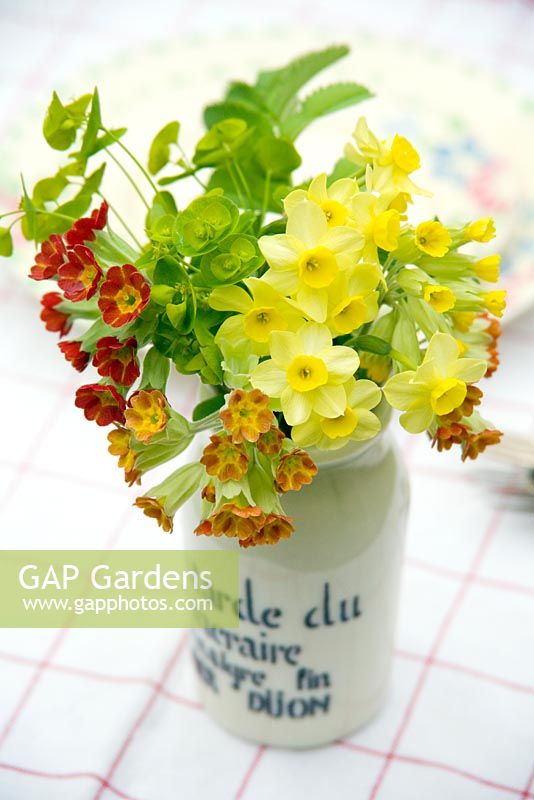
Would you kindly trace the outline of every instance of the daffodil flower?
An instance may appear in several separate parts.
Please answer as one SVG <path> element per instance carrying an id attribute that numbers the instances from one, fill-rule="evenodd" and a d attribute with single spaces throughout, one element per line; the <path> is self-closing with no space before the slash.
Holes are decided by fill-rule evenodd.
<path id="1" fill-rule="evenodd" d="M 303 323 L 303 316 L 292 306 L 270 285 L 258 278 L 250 278 L 244 281 L 251 294 L 237 285 L 220 286 L 213 290 L 208 300 L 210 307 L 216 310 L 237 312 L 222 323 L 216 335 L 217 344 L 223 341 L 234 342 L 244 340 L 251 340 L 253 352 L 258 355 L 267 355 L 269 351 L 268 343 L 271 332 L 275 330 L 295 330 Z"/>
<path id="2" fill-rule="evenodd" d="M 358 354 L 352 349 L 344 346 L 333 346 L 331 334 L 326 326 L 313 323 L 305 323 L 296 333 L 275 331 L 270 335 L 270 348 L 271 358 L 259 364 L 251 374 L 251 385 L 261 390 L 271 398 L 278 399 L 287 423 L 292 426 L 306 422 L 313 411 L 326 418 L 336 418 L 343 414 L 346 408 L 346 393 L 343 385 L 355 372 L 359 364 Z"/>
<path id="3" fill-rule="evenodd" d="M 356 229 L 363 235 L 365 242 L 362 255 L 364 260 L 375 263 L 379 263 L 377 247 L 390 252 L 397 248 L 400 231 L 400 214 L 396 209 L 390 208 L 391 195 L 378 197 L 369 192 L 362 192 L 353 198 L 351 205 L 352 215 Z"/>
<path id="4" fill-rule="evenodd" d="M 259 239 L 259 246 L 270 267 L 262 279 L 284 295 L 295 297 L 299 307 L 312 319 L 325 319 L 327 304 L 327 289 L 339 272 L 356 263 L 364 244 L 363 236 L 355 230 L 346 226 L 329 227 L 325 214 L 317 204 L 305 199 L 295 205 L 289 213 L 285 234 L 264 236 Z"/>
<path id="5" fill-rule="evenodd" d="M 371 167 L 369 187 L 381 193 L 397 195 L 399 193 L 428 195 L 428 193 L 412 182 L 408 175 L 420 168 L 420 158 L 418 152 L 406 138 L 396 134 L 391 141 L 380 141 L 369 129 L 366 121 L 363 117 L 359 119 L 353 134 L 354 143 L 347 144 L 344 153 L 347 159 L 359 165 L 367 165 Z"/>
<path id="6" fill-rule="evenodd" d="M 356 380 L 352 378 L 344 385 L 347 401 L 344 413 L 335 418 L 322 417 L 316 413 L 312 413 L 305 423 L 293 427 L 291 435 L 294 442 L 303 447 L 316 446 L 321 449 L 333 450 L 341 448 L 351 440 L 360 441 L 372 438 L 381 430 L 381 423 L 377 416 L 370 410 L 379 404 L 381 397 L 381 392 L 374 382 L 369 380 Z"/>
<path id="7" fill-rule="evenodd" d="M 288 215 L 296 205 L 304 200 L 308 200 L 318 205 L 325 215 L 329 227 L 333 227 L 350 224 L 350 201 L 359 191 L 358 183 L 353 178 L 342 178 L 327 186 L 327 173 L 323 173 L 312 180 L 307 190 L 297 189 L 289 193 L 284 200 L 284 210 Z"/>
<path id="8" fill-rule="evenodd" d="M 328 289 L 328 309 L 326 323 L 334 337 L 351 333 L 365 323 L 373 321 L 378 313 L 378 302 L 379 294 L 376 290 L 378 285 L 384 278 L 378 265 L 362 263 L 351 269 L 339 274 Z"/>
<path id="9" fill-rule="evenodd" d="M 460 358 L 460 352 L 457 341 L 447 333 L 435 333 L 430 341 L 422 363 L 416 370 L 409 370 L 398 374 L 389 379 L 384 388 L 384 393 L 391 406 L 404 412 L 399 419 L 406 430 L 412 433 L 420 433 L 428 428 L 436 416 L 445 416 L 461 406 L 467 394 L 467 384 L 480 380 L 486 372 L 487 364 L 485 360 L 466 358 Z"/>

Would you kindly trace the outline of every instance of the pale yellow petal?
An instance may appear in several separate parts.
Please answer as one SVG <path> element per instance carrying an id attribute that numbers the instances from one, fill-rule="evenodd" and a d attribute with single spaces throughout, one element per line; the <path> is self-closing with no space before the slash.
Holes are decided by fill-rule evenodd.
<path id="1" fill-rule="evenodd" d="M 287 331 L 273 331 L 270 336 L 270 341 L 269 343 L 271 356 L 273 360 L 280 368 L 285 370 L 292 360 L 302 354 L 301 344 L 300 341 L 294 333 Z"/>
<path id="2" fill-rule="evenodd" d="M 332 347 L 332 338 L 328 328 L 324 325 L 313 323 L 306 323 L 298 330 L 298 335 L 302 343 L 304 354 L 311 355 L 315 355 L 324 349 Z"/>
<path id="3" fill-rule="evenodd" d="M 303 247 L 298 238 L 285 234 L 275 234 L 277 235 L 263 236 L 258 240 L 259 247 L 269 266 L 276 270 L 285 270 L 296 268 L 300 255 L 303 251 Z"/>
<path id="4" fill-rule="evenodd" d="M 298 306 L 304 313 L 304 314 L 315 322 L 321 323 L 325 321 L 327 315 L 328 299 L 327 289 L 318 289 L 302 285 L 296 291 L 296 301 Z"/>
<path id="5" fill-rule="evenodd" d="M 296 205 L 289 214 L 286 229 L 287 235 L 302 243 L 306 249 L 310 249 L 316 246 L 318 242 L 325 234 L 328 230 L 328 224 L 324 213 L 318 205 L 308 200 L 304 200 Z"/>
<path id="6" fill-rule="evenodd" d="M 346 409 L 346 394 L 343 385 L 328 385 L 320 387 L 309 394 L 313 394 L 313 410 L 323 417 L 334 418 L 342 415 Z"/>
<path id="7" fill-rule="evenodd" d="M 412 382 L 415 375 L 415 371 L 405 371 L 394 376 L 389 379 L 383 388 L 384 394 L 389 404 L 393 407 L 400 410 L 407 410 L 429 404 L 429 391 L 424 385 Z"/>
<path id="8" fill-rule="evenodd" d="M 329 376 L 329 381 L 335 383 L 344 383 L 357 371 L 359 364 L 359 356 L 352 348 L 343 346 L 328 347 L 317 355 L 323 360 L 327 367 Z"/>
<path id="9" fill-rule="evenodd" d="M 251 385 L 255 388 L 259 389 L 270 397 L 280 397 L 287 384 L 285 372 L 276 365 L 273 360 L 269 359 L 257 365 L 251 375 Z"/>
<path id="10" fill-rule="evenodd" d="M 242 313 L 246 313 L 253 307 L 253 302 L 249 294 L 243 289 L 234 285 L 228 286 L 221 286 L 214 289 L 210 295 L 208 301 L 211 308 L 221 311 L 236 311 Z"/>
<path id="11" fill-rule="evenodd" d="M 484 375 L 487 369 L 487 363 L 485 360 L 469 358 L 459 358 L 457 362 L 453 366 L 450 375 L 467 383 L 473 383 L 479 381 Z"/>
<path id="12" fill-rule="evenodd" d="M 287 386 L 283 391 L 281 395 L 281 400 L 282 410 L 287 423 L 292 426 L 304 423 L 308 420 L 312 410 L 312 397 L 309 397 L 315 392 L 301 393 L 294 391 L 291 387 Z"/>
<path id="13" fill-rule="evenodd" d="M 321 245 L 332 251 L 336 254 L 342 254 L 353 255 L 362 250 L 365 242 L 364 238 L 361 233 L 353 228 L 345 226 L 337 226 L 328 229 L 327 233 L 321 238 Z"/>
<path id="14" fill-rule="evenodd" d="M 381 389 L 372 381 L 364 379 L 355 381 L 348 391 L 348 403 L 351 408 L 358 409 L 358 414 L 361 409 L 373 409 L 380 401 L 382 396 Z"/>
<path id="15" fill-rule="evenodd" d="M 381 423 L 377 416 L 370 411 L 362 408 L 363 409 L 358 409 L 358 423 L 356 428 L 351 436 L 352 439 L 359 441 L 367 440 L 374 437 L 381 429 Z"/>
<path id="16" fill-rule="evenodd" d="M 421 408 L 407 411 L 400 416 L 400 423 L 409 433 L 420 433 L 426 430 L 432 421 L 433 417 L 432 409 L 428 405 Z"/>

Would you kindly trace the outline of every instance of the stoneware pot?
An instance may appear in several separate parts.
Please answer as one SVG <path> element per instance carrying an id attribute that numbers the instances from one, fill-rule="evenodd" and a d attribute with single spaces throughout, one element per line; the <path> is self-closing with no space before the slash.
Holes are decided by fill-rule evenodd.
<path id="1" fill-rule="evenodd" d="M 398 603 L 398 594 L 408 503 L 408 485 L 405 467 L 388 429 L 369 442 L 355 443 L 335 452 L 311 452 L 320 469 L 312 485 L 284 496 L 284 507 L 297 528 L 291 539 L 272 545 L 242 550 L 240 561 L 241 600 L 239 629 L 197 629 L 192 631 L 192 652 L 199 675 L 201 698 L 208 714 L 226 730 L 244 739 L 279 747 L 302 748 L 323 745 L 358 730 L 379 711 L 387 697 Z M 236 548 L 234 539 L 187 536 L 187 548 Z M 191 532 L 199 520 L 199 508 L 192 503 L 186 511 L 188 528 Z"/>

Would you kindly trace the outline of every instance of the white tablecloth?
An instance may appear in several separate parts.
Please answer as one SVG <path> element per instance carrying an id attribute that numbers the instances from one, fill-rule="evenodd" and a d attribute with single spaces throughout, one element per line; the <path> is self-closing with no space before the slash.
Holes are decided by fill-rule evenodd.
<path id="1" fill-rule="evenodd" d="M 461 466 L 456 455 L 434 453 L 423 437 L 399 436 L 411 471 L 413 494 L 392 692 L 386 710 L 359 734 L 321 750 L 291 753 L 256 747 L 229 737 L 207 719 L 198 703 L 185 632 L 168 630 L 6 630 L 0 636 L 0 799 L 5 800 L 165 800 L 203 798 L 381 800 L 491 800 L 534 797 L 534 642 L 532 638 L 534 519 L 521 505 L 492 494 L 479 479 L 480 463 Z M 324 26 L 329 38 L 342 39 L 347 24 L 423 41 L 499 72 L 520 87 L 532 91 L 534 11 L 530 2 L 433 1 L 317 4 L 272 0 L 261 13 L 257 5 L 243 2 L 80 2 L 24 0 L 0 4 L 2 35 L 0 82 L 1 125 L 5 134 L 28 102 L 45 102 L 51 87 L 67 72 L 106 59 L 124 48 L 141 47 L 156 37 L 280 24 Z M 0 421 L 0 536 L 6 548 L 160 548 L 177 546 L 131 508 L 132 496 L 106 452 L 105 433 L 88 424 L 72 402 L 77 377 L 58 355 L 55 337 L 43 332 L 36 300 L 13 275 L 14 266 L 2 264 L 0 272 Z M 532 313 L 509 326 L 502 340 L 502 369 L 484 386 L 491 419 L 504 430 L 534 434 L 534 321 Z M 1 204 L 11 208 L 12 200 L 2 188 Z M 192 394 L 184 397 L 184 411 L 192 404 Z"/>

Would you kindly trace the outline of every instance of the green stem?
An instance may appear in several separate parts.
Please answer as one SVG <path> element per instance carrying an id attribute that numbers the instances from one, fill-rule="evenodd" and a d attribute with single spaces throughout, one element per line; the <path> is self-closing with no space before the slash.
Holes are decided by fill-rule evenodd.
<path id="1" fill-rule="evenodd" d="M 198 177 L 197 173 L 197 169 L 189 160 L 185 151 L 180 143 L 178 141 L 177 145 L 187 169 L 190 171 L 191 175 L 198 184 L 205 190 L 207 189 L 207 185 Z"/>
<path id="2" fill-rule="evenodd" d="M 264 190 L 262 202 L 262 206 L 259 218 L 258 231 L 262 228 L 267 210 L 269 198 L 271 182 L 271 172 L 270 169 L 267 173 L 264 186 Z"/>
<path id="3" fill-rule="evenodd" d="M 196 422 L 190 422 L 190 430 L 195 434 L 210 429 L 221 429 L 222 425 L 219 414 L 219 410 Z"/>
<path id="4" fill-rule="evenodd" d="M 129 234 L 131 238 L 140 251 L 142 251 L 142 246 L 137 238 L 134 233 L 117 210 L 104 196 L 99 190 L 97 193 L 102 199 L 106 201 L 110 209 L 117 218 L 120 223 L 123 227 L 125 231 Z"/>
<path id="5" fill-rule="evenodd" d="M 16 214 L 19 214 L 24 215 L 24 211 L 21 209 L 17 209 L 12 211 L 11 211 L 0 214 L 0 219 L 5 217 L 12 216 Z"/>
<path id="6" fill-rule="evenodd" d="M 132 177 L 120 161 L 110 150 L 109 148 L 105 148 L 106 152 L 118 167 L 130 183 L 140 198 L 144 205 L 148 211 L 150 207 L 143 194 Z"/>
<path id="7" fill-rule="evenodd" d="M 150 175 L 137 158 L 124 144 L 121 139 L 117 138 L 111 131 L 104 126 L 100 128 L 113 139 L 116 144 L 126 153 L 141 172 L 149 183 L 155 194 L 159 191 Z"/>
<path id="8" fill-rule="evenodd" d="M 398 351 L 392 348 L 390 351 L 390 357 L 398 362 L 408 370 L 414 371 L 417 369 L 417 365 L 403 355 Z"/>

